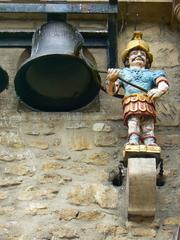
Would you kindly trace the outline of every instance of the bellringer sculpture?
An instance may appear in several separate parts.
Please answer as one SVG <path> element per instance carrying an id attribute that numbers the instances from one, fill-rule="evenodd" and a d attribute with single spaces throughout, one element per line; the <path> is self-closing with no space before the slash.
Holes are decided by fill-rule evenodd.
<path id="1" fill-rule="evenodd" d="M 165 72 L 162 70 L 150 70 L 151 64 L 153 60 L 153 56 L 150 51 L 149 46 L 146 42 L 142 40 L 142 32 L 135 31 L 132 40 L 128 43 L 122 54 L 122 58 L 125 68 L 113 69 L 108 69 L 106 89 L 109 94 L 116 97 L 121 86 L 124 89 L 125 95 L 122 102 L 124 118 L 124 123 L 128 128 L 128 141 L 125 145 L 123 153 L 123 163 L 126 168 L 127 165 L 127 184 L 126 191 L 128 207 L 128 219 L 136 217 L 154 217 L 155 215 L 156 203 L 155 202 L 156 184 L 160 186 L 163 173 L 163 161 L 160 156 L 161 148 L 157 145 L 154 130 L 154 126 L 156 119 L 155 100 L 162 96 L 168 91 L 169 85 Z M 157 177 L 157 168 L 160 163 L 160 171 Z M 122 176 L 121 167 L 119 176 Z"/>

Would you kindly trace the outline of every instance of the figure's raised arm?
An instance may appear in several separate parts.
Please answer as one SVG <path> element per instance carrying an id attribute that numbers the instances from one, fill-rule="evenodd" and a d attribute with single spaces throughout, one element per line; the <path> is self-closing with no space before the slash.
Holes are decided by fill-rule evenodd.
<path id="1" fill-rule="evenodd" d="M 108 71 L 106 79 L 107 80 L 106 85 L 106 89 L 109 95 L 114 96 L 112 95 L 116 94 L 120 86 L 119 79 L 118 81 L 119 75 L 119 71 L 120 70 L 116 69 L 110 68 L 112 69 L 108 69 Z"/>

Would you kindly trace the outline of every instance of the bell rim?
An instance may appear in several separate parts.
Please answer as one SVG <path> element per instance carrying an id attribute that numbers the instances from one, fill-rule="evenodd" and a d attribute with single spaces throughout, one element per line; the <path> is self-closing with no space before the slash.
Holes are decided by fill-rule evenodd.
<path id="1" fill-rule="evenodd" d="M 26 97 L 25 97 L 21 94 L 19 85 L 23 80 L 23 76 L 22 78 L 21 74 L 24 75 L 28 69 L 28 68 L 32 63 L 37 61 L 40 59 L 46 58 L 50 56 L 59 56 L 63 57 L 64 56 L 69 57 L 75 59 L 79 61 L 86 67 L 87 71 L 93 72 L 93 71 L 85 62 L 85 61 L 77 56 L 76 56 L 69 54 L 64 54 L 52 53 L 52 52 L 48 54 L 41 54 L 36 56 L 32 56 L 27 59 L 26 61 L 21 64 L 16 74 L 14 81 L 15 89 L 16 93 L 19 98 L 26 106 L 30 107 L 30 109 L 38 111 L 53 112 L 64 112 L 76 110 L 86 106 L 87 105 L 97 96 L 100 90 L 99 84 L 97 82 L 96 85 L 97 85 L 95 90 L 93 90 L 94 92 L 89 99 L 82 104 L 77 104 L 76 106 L 70 107 L 56 106 L 52 107 L 46 106 L 48 107 L 43 107 L 38 104 L 37 105 L 31 104 L 27 101 Z M 51 101 L 52 99 L 48 97 L 45 97 L 45 98 L 50 100 Z M 65 101 L 67 101 L 68 102 L 66 98 Z M 63 99 L 62 97 L 61 102 Z M 41 95 L 39 94 L 38 94 L 39 96 Z"/>
<path id="2" fill-rule="evenodd" d="M 0 80 L 1 78 L 0 85 L 0 93 L 4 91 L 4 90 L 8 88 L 9 82 L 9 77 L 7 72 L 1 67 L 0 68 Z"/>

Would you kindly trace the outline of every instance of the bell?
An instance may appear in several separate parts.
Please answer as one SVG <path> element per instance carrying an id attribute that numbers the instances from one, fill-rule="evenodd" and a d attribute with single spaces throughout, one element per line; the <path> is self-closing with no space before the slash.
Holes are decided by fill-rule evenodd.
<path id="1" fill-rule="evenodd" d="M 9 77 L 6 71 L 0 66 L 0 93 L 6 89 L 8 88 L 9 82 Z"/>
<path id="2" fill-rule="evenodd" d="M 96 66 L 95 60 L 89 51 L 84 46 L 84 40 L 82 36 L 75 27 L 65 22 L 49 22 L 49 23 L 42 25 L 33 35 L 31 52 L 29 57 L 27 50 L 21 57 L 20 66 L 15 77 L 15 90 L 22 102 L 34 109 L 45 111 L 71 111 L 83 107 L 92 101 L 97 95 L 100 89 L 100 75 L 90 66 Z"/>

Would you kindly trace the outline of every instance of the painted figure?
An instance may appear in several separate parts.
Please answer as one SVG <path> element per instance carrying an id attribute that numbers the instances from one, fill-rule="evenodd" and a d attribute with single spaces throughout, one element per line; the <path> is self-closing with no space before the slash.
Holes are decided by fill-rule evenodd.
<path id="1" fill-rule="evenodd" d="M 154 132 L 154 124 L 156 120 L 155 101 L 157 99 L 163 95 L 168 91 L 169 85 L 166 76 L 165 72 L 162 70 L 156 70 L 154 71 L 150 70 L 151 64 L 153 60 L 153 56 L 149 50 L 149 46 L 146 42 L 142 40 L 142 33 L 135 31 L 132 40 L 128 43 L 125 49 L 122 54 L 122 58 L 125 68 L 121 69 L 108 69 L 107 80 L 107 92 L 111 95 L 115 95 L 121 86 L 124 90 L 125 95 L 122 102 L 123 106 L 124 119 L 124 123 L 128 128 L 128 143 L 126 144 L 135 145 L 142 143 L 147 145 L 157 146 L 155 137 Z M 131 83 L 139 86 L 146 90 L 147 93 L 139 89 L 120 80 L 121 78 Z"/>

